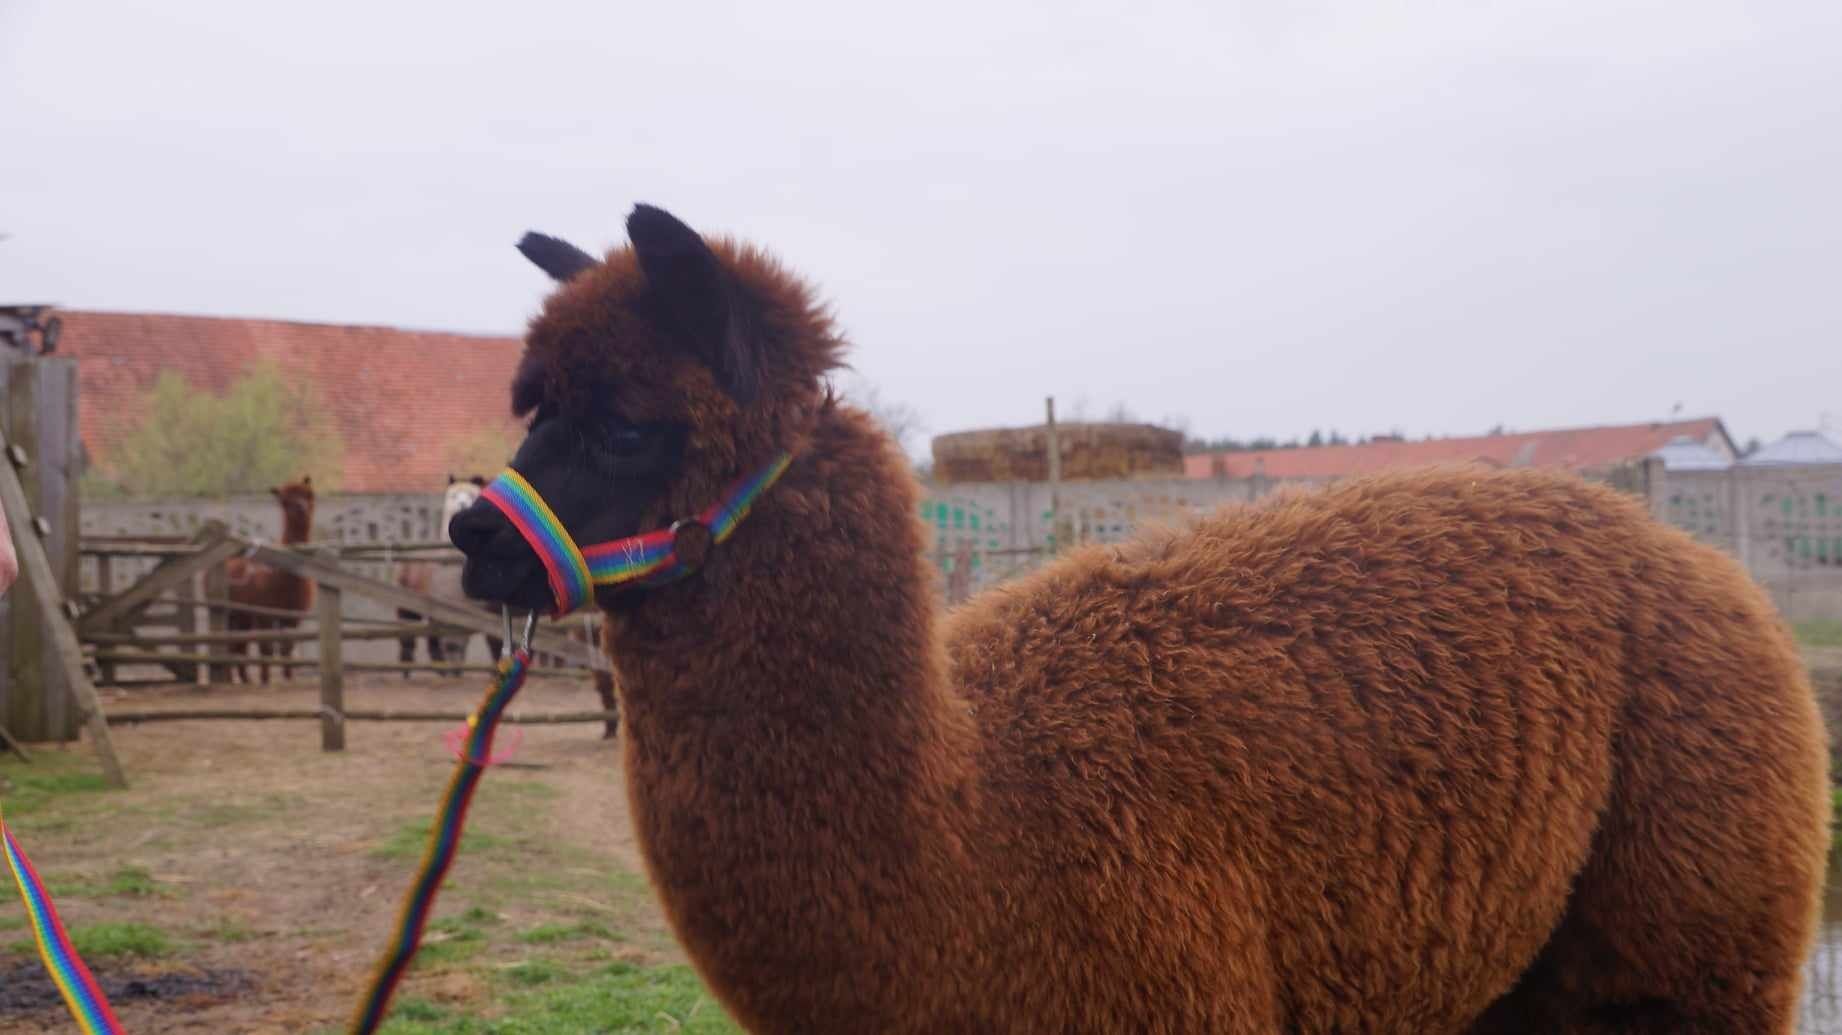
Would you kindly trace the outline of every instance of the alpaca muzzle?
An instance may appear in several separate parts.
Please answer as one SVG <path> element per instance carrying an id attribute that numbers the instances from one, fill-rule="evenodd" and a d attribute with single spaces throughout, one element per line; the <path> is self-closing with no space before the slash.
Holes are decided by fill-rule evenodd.
<path id="1" fill-rule="evenodd" d="M 668 528 L 578 548 L 566 527 L 529 481 L 509 467 L 481 491 L 480 498 L 502 512 L 544 565 L 555 606 L 552 616 L 561 617 L 583 607 L 596 587 L 628 584 L 651 588 L 675 582 L 700 570 L 712 549 L 726 541 L 745 518 L 758 498 L 783 475 L 793 457 L 785 450 L 759 471 L 736 481 L 718 501 L 693 518 L 677 520 Z"/>

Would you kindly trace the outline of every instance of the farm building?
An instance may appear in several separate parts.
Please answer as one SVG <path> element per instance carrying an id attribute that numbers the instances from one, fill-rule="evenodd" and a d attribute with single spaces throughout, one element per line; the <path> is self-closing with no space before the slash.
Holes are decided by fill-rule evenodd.
<path id="1" fill-rule="evenodd" d="M 1739 453 L 1720 418 L 1708 417 L 1689 420 L 1534 431 L 1416 441 L 1381 439 L 1350 445 L 1197 453 L 1185 457 L 1185 475 L 1197 479 L 1265 479 L 1275 482 L 1320 483 L 1384 470 L 1476 461 L 1500 467 L 1556 467 L 1591 475 L 1606 472 L 1661 451 L 1680 438 L 1731 464 Z"/>
<path id="2" fill-rule="evenodd" d="M 505 442 L 515 443 L 521 433 L 509 413 L 506 392 L 522 344 L 516 337 L 260 319 L 56 309 L 61 328 L 55 352 L 77 358 L 81 393 L 80 434 L 90 464 L 108 471 L 114 453 L 143 420 L 147 395 L 162 371 L 174 370 L 199 389 L 220 394 L 257 363 L 272 361 L 289 381 L 312 391 L 337 431 L 343 448 L 341 489 L 355 493 L 428 492 L 442 484 L 454 465 L 483 434 L 503 428 Z"/>
<path id="3" fill-rule="evenodd" d="M 1791 432 L 1740 461 L 1742 465 L 1752 468 L 1783 467 L 1797 467 L 1815 465 L 1842 465 L 1842 447 L 1819 431 L 1804 430 Z"/>

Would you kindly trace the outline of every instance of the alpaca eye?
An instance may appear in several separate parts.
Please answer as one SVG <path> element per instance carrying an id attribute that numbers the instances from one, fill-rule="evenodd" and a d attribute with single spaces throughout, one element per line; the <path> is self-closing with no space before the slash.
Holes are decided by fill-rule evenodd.
<path id="1" fill-rule="evenodd" d="M 608 436 L 609 449 L 618 457 L 632 457 L 644 451 L 647 445 L 647 438 L 642 429 L 630 426 L 621 426 L 613 429 Z"/>

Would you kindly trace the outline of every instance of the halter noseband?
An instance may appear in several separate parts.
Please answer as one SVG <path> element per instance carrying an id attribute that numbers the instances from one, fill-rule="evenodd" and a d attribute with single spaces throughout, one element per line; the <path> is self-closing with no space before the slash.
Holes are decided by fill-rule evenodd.
<path id="1" fill-rule="evenodd" d="M 508 468 L 483 489 L 480 496 L 501 511 L 514 525 L 545 566 L 556 605 L 555 616 L 565 615 L 586 604 L 593 587 L 633 582 L 649 587 L 669 584 L 693 573 L 703 560 L 701 552 L 693 558 L 679 557 L 679 534 L 697 529 L 707 533 L 709 545 L 721 544 L 730 537 L 762 493 L 779 479 L 793 458 L 783 451 L 761 470 L 732 484 L 724 496 L 694 518 L 679 520 L 668 528 L 579 548 L 561 522 L 534 487 L 515 470 Z"/>

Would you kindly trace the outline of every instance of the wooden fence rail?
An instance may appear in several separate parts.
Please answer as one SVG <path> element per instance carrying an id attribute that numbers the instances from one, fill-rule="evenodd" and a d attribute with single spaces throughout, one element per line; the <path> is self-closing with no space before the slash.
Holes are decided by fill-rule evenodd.
<path id="1" fill-rule="evenodd" d="M 117 665 L 166 665 L 174 663 L 237 665 L 266 660 L 272 667 L 283 665 L 284 659 L 272 656 L 267 659 L 240 654 L 184 653 L 143 651 L 108 650 L 95 652 L 89 656 L 97 662 L 108 662 Z M 348 671 L 403 672 L 425 671 L 459 674 L 496 672 L 496 665 L 483 663 L 414 662 L 347 662 L 338 654 L 329 656 Z M 588 671 L 579 667 L 530 666 L 528 670 L 532 677 L 556 676 L 580 677 Z M 321 667 L 317 659 L 295 656 L 284 661 L 292 668 L 317 669 Z"/>
<path id="2" fill-rule="evenodd" d="M 315 642 L 321 637 L 316 629 L 311 631 L 261 631 L 179 634 L 96 633 L 85 636 L 85 642 L 100 645 L 126 644 L 168 646 L 295 642 Z M 378 640 L 425 637 L 446 631 L 444 627 L 426 623 L 403 623 L 378 626 L 374 628 L 345 629 L 341 635 L 344 640 Z M 347 618 L 341 621 L 347 625 L 354 620 Z"/>
<path id="3" fill-rule="evenodd" d="M 325 708 L 303 708 L 253 709 L 225 708 L 138 710 L 118 710 L 108 716 L 109 725 L 119 725 L 174 721 L 213 720 L 282 720 L 329 719 L 335 723 L 347 721 L 428 722 L 466 722 L 471 713 L 453 710 L 381 709 L 350 709 L 335 712 Z M 535 725 L 603 722 L 618 718 L 618 712 L 594 710 L 551 713 L 530 713 L 508 712 L 501 717 L 501 723 Z"/>
<path id="4" fill-rule="evenodd" d="M 264 663 L 317 670 L 320 689 L 318 708 L 219 708 L 123 711 L 104 717 L 97 707 L 92 720 L 102 729 L 114 725 L 193 719 L 320 719 L 323 750 L 343 751 L 348 721 L 464 721 L 467 713 L 447 710 L 347 709 L 343 700 L 347 672 L 425 672 L 447 675 L 495 673 L 496 665 L 449 662 L 360 662 L 344 657 L 346 642 L 417 639 L 463 632 L 503 637 L 502 619 L 482 606 L 430 596 L 342 567 L 340 561 L 396 556 L 418 560 L 460 560 L 450 544 L 329 544 L 287 548 L 233 536 L 219 523 L 208 524 L 192 537 L 89 538 L 82 548 L 102 565 L 116 557 L 156 557 L 159 563 L 123 591 L 94 595 L 76 619 L 74 631 L 82 641 L 72 653 L 114 681 L 117 668 L 158 666 L 183 682 L 195 679 L 200 666 L 209 666 L 213 681 L 227 678 L 230 666 Z M 223 561 L 236 555 L 313 580 L 318 600 L 312 613 L 234 603 L 224 598 Z M 553 664 L 528 668 L 532 677 L 582 677 L 595 665 L 594 647 L 559 627 L 540 627 L 533 638 L 533 650 Z M 512 723 L 611 723 L 619 717 L 601 684 L 603 710 L 507 716 Z M 348 596 L 424 616 L 423 622 L 351 617 L 342 613 Z M 309 627 L 231 632 L 220 616 L 235 612 L 305 622 Z M 317 658 L 250 655 L 229 650 L 250 645 L 277 645 L 316 642 Z M 191 616 L 201 610 L 213 615 L 209 631 L 198 631 Z M 165 619 L 153 614 L 155 606 L 172 609 Z M 178 630 L 151 633 L 149 625 Z M 207 589 L 201 597 L 196 588 L 201 579 Z M 441 550 L 454 557 L 430 557 Z"/>

